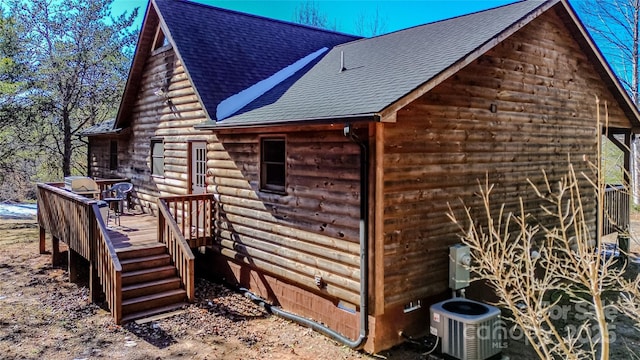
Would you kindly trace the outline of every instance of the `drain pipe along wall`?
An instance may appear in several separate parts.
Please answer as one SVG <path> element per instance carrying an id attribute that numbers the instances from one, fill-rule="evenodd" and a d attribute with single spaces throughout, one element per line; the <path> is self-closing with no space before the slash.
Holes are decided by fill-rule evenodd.
<path id="1" fill-rule="evenodd" d="M 344 136 L 348 138 L 360 147 L 360 211 L 359 232 L 360 254 L 360 329 L 358 338 L 352 340 L 320 323 L 283 310 L 279 307 L 271 305 L 245 288 L 239 289 L 247 297 L 270 312 L 285 319 L 299 323 L 325 335 L 353 349 L 359 349 L 363 346 L 368 335 L 368 275 L 369 271 L 368 266 L 368 213 L 369 157 L 368 144 L 360 139 L 353 132 L 352 124 L 345 124 L 344 129 Z"/>

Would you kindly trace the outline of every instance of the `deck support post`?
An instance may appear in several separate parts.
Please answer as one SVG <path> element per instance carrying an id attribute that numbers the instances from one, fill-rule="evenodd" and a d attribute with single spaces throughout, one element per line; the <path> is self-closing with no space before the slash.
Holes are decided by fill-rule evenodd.
<path id="1" fill-rule="evenodd" d="M 75 283 L 79 282 L 78 268 L 81 257 L 78 253 L 70 248 L 69 247 L 68 254 L 68 267 L 69 281 Z"/>
<path id="2" fill-rule="evenodd" d="M 57 237 L 53 236 L 52 237 L 52 265 L 54 266 L 58 264 L 60 259 L 59 243 L 59 239 Z"/>
<path id="3" fill-rule="evenodd" d="M 90 270 L 89 279 L 89 295 L 91 302 L 96 303 L 100 302 L 101 294 L 101 288 L 99 279 L 98 274 L 97 264 L 93 261 L 91 261 L 89 266 Z"/>
<path id="4" fill-rule="evenodd" d="M 46 253 L 46 245 L 45 241 L 46 239 L 46 235 L 45 228 L 41 226 L 39 228 L 39 250 L 40 254 L 42 254 Z"/>

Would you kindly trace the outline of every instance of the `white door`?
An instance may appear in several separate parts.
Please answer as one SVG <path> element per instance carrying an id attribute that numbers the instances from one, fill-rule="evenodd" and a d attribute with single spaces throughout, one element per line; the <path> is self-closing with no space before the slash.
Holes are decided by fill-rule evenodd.
<path id="1" fill-rule="evenodd" d="M 206 165 L 207 159 L 206 142 L 193 142 L 191 148 L 191 194 L 202 194 L 206 192 Z"/>
<path id="2" fill-rule="evenodd" d="M 191 193 L 197 195 L 206 193 L 206 165 L 207 159 L 206 142 L 191 142 L 191 172 L 190 176 L 191 180 Z M 186 210 L 188 215 L 184 220 L 189 226 L 191 233 L 189 238 L 199 238 L 205 234 L 205 215 L 204 203 L 200 200 L 191 200 Z"/>

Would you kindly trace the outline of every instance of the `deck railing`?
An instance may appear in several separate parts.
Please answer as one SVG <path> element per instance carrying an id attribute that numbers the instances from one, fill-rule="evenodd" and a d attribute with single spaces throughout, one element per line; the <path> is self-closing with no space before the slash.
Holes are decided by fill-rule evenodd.
<path id="1" fill-rule="evenodd" d="M 90 199 L 63 189 L 63 183 L 53 183 L 47 184 L 39 183 L 37 187 L 38 209 L 38 221 L 40 228 L 48 230 L 52 237 L 64 241 L 70 248 L 84 258 L 90 261 L 92 266 L 98 273 L 98 277 L 112 314 L 118 324 L 121 320 L 121 295 L 120 290 L 122 269 L 116 253 L 101 216 L 96 200 Z"/>
<path id="2" fill-rule="evenodd" d="M 605 191 L 603 209 L 603 236 L 617 232 L 623 232 L 628 230 L 630 219 L 630 198 L 627 189 L 622 185 L 607 185 Z"/>
<path id="3" fill-rule="evenodd" d="M 114 247 L 108 235 L 107 228 L 101 215 L 98 205 L 94 202 L 92 209 L 94 214 L 91 229 L 94 253 L 92 257 L 95 261 L 99 279 L 104 293 L 112 314 L 117 324 L 120 324 L 122 319 L 122 292 L 120 291 L 122 286 L 122 267 Z"/>
<path id="4" fill-rule="evenodd" d="M 212 244 L 213 230 L 213 222 L 212 222 L 214 207 L 214 197 L 210 194 L 200 194 L 198 195 L 170 196 L 159 198 L 164 202 L 185 238 L 188 243 L 190 248 L 195 248 Z"/>
<path id="5" fill-rule="evenodd" d="M 95 181 L 99 188 L 100 194 L 102 194 L 102 193 L 113 185 L 117 183 L 124 182 L 130 182 L 130 179 L 125 178 L 107 179 L 100 178 L 96 178 Z"/>
<path id="6" fill-rule="evenodd" d="M 182 283 L 187 293 L 188 300 L 192 302 L 195 298 L 195 257 L 184 235 L 170 211 L 166 198 L 160 198 L 158 201 L 159 214 L 158 219 L 158 240 L 165 244 L 176 268 Z"/>
<path id="7" fill-rule="evenodd" d="M 37 185 L 38 210 L 37 214 L 39 226 L 48 230 L 54 238 L 63 240 L 69 247 L 86 259 L 90 259 L 90 236 L 88 224 L 93 216 L 91 206 L 95 201 L 74 193 L 65 190 L 62 183 L 41 184 Z"/>

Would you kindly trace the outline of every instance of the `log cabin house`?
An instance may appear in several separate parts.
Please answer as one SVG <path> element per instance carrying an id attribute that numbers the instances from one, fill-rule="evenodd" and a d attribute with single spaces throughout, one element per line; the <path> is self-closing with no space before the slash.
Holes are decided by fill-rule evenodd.
<path id="1" fill-rule="evenodd" d="M 533 213 L 541 204 L 530 192 L 527 180 L 542 182 L 542 168 L 552 180 L 566 173 L 568 155 L 578 171 L 588 170 L 582 156 L 596 157 L 598 134 L 606 129 L 596 127 L 596 97 L 608 105 L 610 139 L 625 152 L 625 166 L 629 168 L 629 144 L 640 123 L 638 111 L 566 0 L 525 1 L 366 39 L 178 0 L 150 0 L 125 90 L 116 119 L 85 131 L 89 141 L 89 176 L 105 179 L 126 177 L 135 185 L 131 203 L 145 215 L 124 216 L 129 235 L 107 228 L 97 214 L 96 202 L 65 193 L 54 184 L 38 185 L 42 251 L 45 231 L 70 245 L 70 256 L 89 260 L 93 298 L 103 292 L 118 323 L 160 311 L 193 298 L 193 264 L 270 302 L 279 313 L 313 327 L 350 346 L 374 353 L 402 342 L 399 333 L 417 334 L 428 329 L 428 305 L 448 296 L 448 247 L 459 241 L 457 228 L 446 218 L 447 204 L 476 204 L 477 180 L 487 178 L 498 188 L 494 200 L 512 209 L 520 195 Z M 175 266 L 173 288 L 160 280 L 164 276 L 145 270 L 135 259 Z M 127 242 L 135 229 L 158 242 L 145 252 Z M 586 204 L 595 225 L 597 203 Z M 629 214 L 622 212 L 618 220 L 622 225 Z M 163 291 L 174 297 L 160 302 Z"/>

